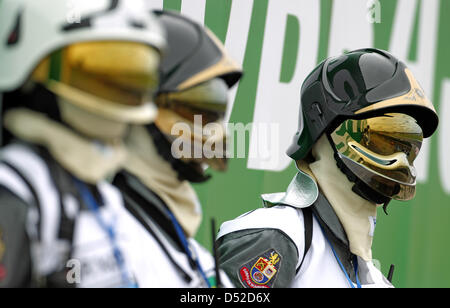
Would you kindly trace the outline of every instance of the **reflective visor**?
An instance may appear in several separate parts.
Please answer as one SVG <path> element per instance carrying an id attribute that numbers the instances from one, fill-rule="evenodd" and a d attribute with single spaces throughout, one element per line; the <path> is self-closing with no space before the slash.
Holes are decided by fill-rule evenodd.
<path id="1" fill-rule="evenodd" d="M 158 116 L 155 121 L 158 128 L 173 140 L 179 138 L 192 141 L 189 144 L 190 150 L 183 148 L 189 155 L 181 154 L 183 160 L 201 163 L 205 163 L 217 170 L 222 171 L 226 169 L 227 165 L 226 151 L 227 143 L 227 137 L 226 130 L 222 122 L 227 108 L 228 96 L 228 87 L 225 81 L 219 78 L 215 78 L 199 85 L 180 92 L 162 93 L 157 96 L 156 103 L 159 108 Z M 186 129 L 177 130 L 179 135 L 173 135 L 173 127 L 181 122 Z M 194 159 L 192 153 L 202 153 Z"/>
<path id="2" fill-rule="evenodd" d="M 140 108 L 137 116 L 133 109 L 148 104 L 156 90 L 159 82 L 159 77 L 158 69 L 160 58 L 158 51 L 144 44 L 131 42 L 110 41 L 102 42 L 86 42 L 73 44 L 53 53 L 39 64 L 31 76 L 33 80 L 42 83 L 55 93 L 84 108 L 91 108 L 94 113 L 104 109 L 106 115 L 110 115 L 118 119 L 127 118 L 129 112 L 131 117 L 145 117 L 145 108 Z"/>
<path id="3" fill-rule="evenodd" d="M 414 195 L 416 174 L 413 164 L 420 150 L 423 139 L 423 131 L 414 118 L 404 114 L 391 113 L 383 116 L 360 120 L 347 120 L 331 134 L 334 145 L 344 162 L 356 175 L 370 186 L 383 195 L 397 199 L 404 200 L 411 199 Z"/>
<path id="4" fill-rule="evenodd" d="M 227 107 L 228 97 L 228 87 L 223 79 L 215 78 L 199 85 L 180 92 L 162 93 L 157 96 L 156 102 L 159 107 L 170 109 L 187 120 L 194 122 L 194 115 L 201 115 L 203 124 L 205 124 L 219 121 L 224 117 Z"/>

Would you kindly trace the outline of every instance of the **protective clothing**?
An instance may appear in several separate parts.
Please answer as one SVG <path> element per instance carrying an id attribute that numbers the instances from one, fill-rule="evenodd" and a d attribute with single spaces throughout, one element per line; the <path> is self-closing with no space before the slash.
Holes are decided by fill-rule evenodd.
<path id="1" fill-rule="evenodd" d="M 1 150 L 2 163 L 0 165 L 0 192 L 1 208 L 0 223 L 5 239 L 5 252 L 1 264 L 5 269 L 6 274 L 0 281 L 1 287 L 87 287 L 91 288 L 142 287 L 205 287 L 206 283 L 185 257 L 184 252 L 174 249 L 171 242 L 159 231 L 155 232 L 153 222 L 149 220 L 147 214 L 136 211 L 134 207 L 125 204 L 119 191 L 104 179 L 93 185 L 86 185 L 76 180 L 53 159 L 46 150 L 26 144 L 11 144 Z M 206 250 L 190 239 L 189 244 L 199 261 L 207 277 L 214 277 L 214 261 Z M 167 258 L 162 247 L 169 249 L 171 259 Z M 92 192 L 90 198 L 85 198 L 87 191 L 83 187 Z M 92 209 L 93 204 L 98 204 L 99 211 Z M 115 234 L 111 239 L 109 233 Z M 227 283 L 226 277 L 221 280 Z"/>
<path id="2" fill-rule="evenodd" d="M 364 198 L 379 204 L 387 204 L 391 199 L 408 200 L 414 196 L 416 176 L 413 161 L 417 155 L 423 138 L 431 136 L 438 126 L 438 116 L 432 104 L 427 98 L 419 84 L 405 64 L 388 53 L 377 49 L 361 49 L 323 61 L 306 79 L 302 86 L 300 124 L 299 129 L 287 154 L 295 160 L 301 160 L 306 158 L 312 147 L 323 134 L 332 135 L 331 142 L 335 151 L 335 158 L 340 168 L 354 184 L 353 190 Z M 392 141 L 397 148 L 387 150 L 384 146 Z M 386 130 L 390 130 L 392 134 L 386 136 Z M 349 137 L 359 142 L 358 146 Z"/>
<path id="3" fill-rule="evenodd" d="M 191 252 L 191 243 L 195 243 L 194 237 L 201 222 L 202 216 L 201 205 L 190 182 L 202 182 L 208 178 L 204 172 L 204 164 L 220 169 L 224 169 L 226 159 L 222 149 L 217 156 L 209 156 L 213 151 L 204 153 L 205 146 L 210 142 L 218 149 L 220 143 L 224 144 L 225 134 L 222 121 L 228 102 L 227 90 L 238 81 L 241 75 L 241 71 L 228 56 L 222 45 L 213 34 L 196 23 L 176 13 L 155 11 L 167 32 L 168 50 L 161 66 L 160 85 L 155 101 L 158 107 L 158 116 L 153 124 L 143 126 L 133 125 L 126 139 L 128 157 L 123 170 L 115 177 L 113 182 L 122 192 L 127 207 L 134 207 L 137 212 L 146 213 L 154 233 L 161 235 L 160 248 L 154 253 L 171 264 L 171 268 L 166 270 L 168 274 L 180 273 L 178 260 L 172 256 L 174 251 L 182 253 L 193 271 L 211 286 L 232 287 L 231 283 L 224 273 L 217 268 L 215 273 L 208 270 L 197 256 Z M 211 136 L 204 136 L 203 126 L 216 125 L 217 133 Z M 184 287 L 192 286 L 186 279 Z M 155 275 L 155 285 L 161 280 Z M 200 151 L 200 155 L 191 155 Z M 181 127 L 183 131 L 176 129 Z"/>
<path id="4" fill-rule="evenodd" d="M 186 179 L 192 182 L 201 182 L 209 179 L 204 174 L 204 164 L 221 171 L 226 170 L 226 133 L 223 121 L 227 107 L 228 99 L 228 90 L 238 82 L 242 75 L 241 69 L 230 57 L 220 41 L 213 33 L 187 18 L 174 13 L 155 11 L 166 30 L 168 43 L 172 48 L 162 62 L 161 83 L 155 101 L 159 108 L 159 114 L 155 121 L 156 125 L 172 144 L 171 155 L 176 157 L 179 161 L 173 162 L 171 158 L 167 158 L 179 173 L 181 179 Z"/>
<path id="5" fill-rule="evenodd" d="M 3 273 L 0 277 L 0 286 L 69 287 L 154 287 L 153 273 L 165 266 L 165 260 L 153 259 L 153 253 L 160 248 L 158 239 L 149 231 L 145 222 L 146 216 L 126 207 L 119 191 L 107 181 L 122 165 L 127 155 L 122 140 L 130 123 L 150 123 L 156 115 L 151 96 L 158 84 L 158 63 L 165 46 L 164 33 L 154 15 L 143 10 L 143 1 L 102 0 L 76 1 L 46 0 L 37 2 L 30 0 L 6 0 L 0 2 L 0 37 L 8 39 L 0 44 L 0 90 L 3 94 L 4 126 L 9 138 L 2 140 L 5 145 L 0 151 L 0 228 L 5 249 L 0 264 Z M 173 259 L 180 257 L 179 273 L 165 282 L 175 285 L 187 279 L 196 287 L 207 283 L 193 271 L 187 261 L 175 252 Z M 201 249 L 194 248 L 207 271 L 212 261 Z"/>
<path id="6" fill-rule="evenodd" d="M 151 102 L 150 92 L 156 91 L 160 53 L 165 47 L 164 33 L 159 24 L 144 9 L 144 4 L 139 1 L 131 5 L 123 1 L 74 1 L 66 0 L 60 1 L 46 0 L 38 2 L 26 0 L 12 1 L 8 0 L 1 2 L 0 23 L 0 37 L 7 39 L 0 43 L 0 65 L 2 69 L 0 73 L 0 91 L 9 92 L 19 89 L 30 81 L 43 84 L 48 90 L 90 112 L 126 122 L 150 122 L 156 115 L 155 109 Z"/>
<path id="7" fill-rule="evenodd" d="M 376 222 L 377 206 L 382 204 L 386 205 L 391 199 L 408 200 L 414 197 L 416 175 L 413 163 L 419 152 L 423 139 L 432 135 L 438 124 L 438 117 L 433 106 L 408 68 L 400 61 L 386 52 L 375 49 L 361 49 L 323 61 L 306 79 L 302 87 L 299 129 L 287 154 L 296 161 L 298 172 L 285 193 L 268 194 L 262 195 L 264 208 L 247 213 L 222 225 L 218 237 L 220 263 L 233 282 L 240 286 L 249 288 L 298 287 L 393 287 L 372 262 L 372 243 Z"/>

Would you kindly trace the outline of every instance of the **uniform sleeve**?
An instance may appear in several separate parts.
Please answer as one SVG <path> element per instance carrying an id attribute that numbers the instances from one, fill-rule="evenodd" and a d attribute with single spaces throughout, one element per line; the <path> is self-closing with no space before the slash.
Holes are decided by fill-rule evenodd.
<path id="1" fill-rule="evenodd" d="M 0 186 L 0 288 L 30 287 L 31 278 L 31 262 L 29 242 L 26 230 L 27 204 L 15 195 L 5 188 Z"/>
<path id="2" fill-rule="evenodd" d="M 278 229 L 248 229 L 230 233 L 223 236 L 218 240 L 219 263 L 221 268 L 225 271 L 236 287 L 253 288 L 289 288 L 296 274 L 296 267 L 298 260 L 298 252 L 296 246 L 290 238 L 282 231 Z"/>

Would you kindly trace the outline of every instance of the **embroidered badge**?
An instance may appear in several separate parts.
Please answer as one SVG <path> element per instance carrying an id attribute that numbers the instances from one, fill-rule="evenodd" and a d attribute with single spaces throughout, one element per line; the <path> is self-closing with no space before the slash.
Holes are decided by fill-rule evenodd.
<path id="1" fill-rule="evenodd" d="M 259 256 L 251 260 L 247 263 L 242 266 L 239 270 L 239 276 L 242 283 L 244 287 L 251 288 L 271 288 L 275 281 L 276 276 L 279 270 L 281 263 L 281 257 L 274 249 L 270 249 Z"/>

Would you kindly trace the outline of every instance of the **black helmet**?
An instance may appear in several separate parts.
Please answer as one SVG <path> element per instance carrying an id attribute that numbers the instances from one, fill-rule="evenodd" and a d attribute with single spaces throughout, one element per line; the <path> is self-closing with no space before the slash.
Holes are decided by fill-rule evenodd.
<path id="1" fill-rule="evenodd" d="M 174 124 L 181 122 L 193 127 L 196 118 L 201 115 L 203 125 L 212 123 L 221 125 L 228 105 L 228 90 L 238 82 L 242 75 L 242 70 L 229 56 L 221 42 L 211 31 L 190 19 L 177 13 L 166 11 L 153 11 L 167 32 L 168 52 L 162 60 L 159 89 L 155 99 L 159 112 L 154 125 L 147 126 L 155 140 L 160 140 L 158 147 L 162 155 L 171 163 L 173 168 L 178 172 L 180 179 L 186 179 L 192 182 L 202 182 L 209 178 L 204 175 L 204 162 L 216 170 L 225 170 L 227 163 L 225 152 L 219 158 L 215 155 L 206 155 L 214 158 L 175 159 L 171 152 L 170 143 L 175 137 L 170 135 Z M 203 143 L 207 142 L 205 136 L 199 136 L 194 133 L 188 137 L 196 147 L 196 141 L 200 141 L 197 147 L 204 151 Z M 226 133 L 223 127 L 223 132 L 218 134 L 216 138 L 218 143 L 225 144 Z M 220 148 L 215 146 L 214 150 Z"/>
<path id="2" fill-rule="evenodd" d="M 303 159 L 309 152 L 314 144 L 324 132 L 331 132 L 346 119 L 361 119 L 383 114 L 389 112 L 398 112 L 410 115 L 417 120 L 423 131 L 425 138 L 431 136 L 438 126 L 438 116 L 431 102 L 427 100 L 421 87 L 405 64 L 387 52 L 377 49 L 363 49 L 350 52 L 341 56 L 325 60 L 306 78 L 301 90 L 300 128 L 294 137 L 294 141 L 286 153 L 295 160 Z"/>
<path id="3" fill-rule="evenodd" d="M 242 70 L 229 56 L 223 47 L 223 45 L 211 31 L 190 19 L 174 12 L 166 11 L 153 11 L 166 30 L 169 49 L 162 61 L 161 68 L 160 93 L 175 92 L 179 92 L 214 78 L 219 77 L 224 80 L 229 88 L 236 84 L 240 79 L 242 75 Z"/>
<path id="4" fill-rule="evenodd" d="M 390 199 L 409 200 L 415 193 L 415 172 L 412 163 L 420 148 L 422 139 L 431 136 L 438 126 L 438 117 L 431 102 L 427 99 L 422 89 L 406 65 L 387 52 L 376 49 L 361 49 L 323 61 L 306 79 L 302 86 L 301 97 L 300 127 L 287 153 L 294 161 L 306 158 L 312 147 L 325 132 L 335 151 L 335 157 L 341 170 L 356 184 L 354 190 L 367 199 L 380 203 L 387 203 Z M 400 131 L 407 128 L 411 131 L 397 133 L 396 136 L 386 136 L 387 122 L 391 124 L 401 121 L 402 125 L 396 125 Z M 393 154 L 404 151 L 407 158 L 401 158 L 404 162 L 401 168 L 397 170 L 393 166 L 401 160 Z M 368 145 L 370 136 L 385 143 L 375 149 Z M 339 134 L 348 139 L 343 150 L 338 149 L 337 138 Z M 382 172 L 390 168 L 389 172 Z M 373 165 L 368 164 L 369 159 Z"/>

